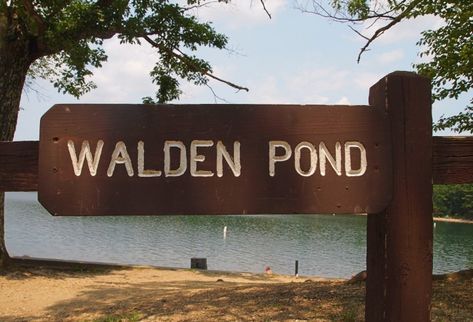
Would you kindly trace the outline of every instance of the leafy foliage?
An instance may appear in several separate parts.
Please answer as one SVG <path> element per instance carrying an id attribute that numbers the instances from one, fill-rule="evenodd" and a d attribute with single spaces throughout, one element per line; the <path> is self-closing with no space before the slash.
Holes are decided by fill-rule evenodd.
<path id="1" fill-rule="evenodd" d="M 210 23 L 200 22 L 192 13 L 192 8 L 205 5 L 206 1 L 194 0 L 181 1 L 159 0 L 80 0 L 64 1 L 54 0 L 32 1 L 6 1 L 1 0 L 0 17 L 7 16 L 5 28 L 0 25 L 0 39 L 3 39 L 2 30 L 8 30 L 9 41 L 25 41 L 32 50 L 29 58 L 32 63 L 30 70 L 30 77 L 49 79 L 59 91 L 78 97 L 94 88 L 95 84 L 90 81 L 93 69 L 98 68 L 108 59 L 102 47 L 104 40 L 117 36 L 121 43 L 140 44 L 144 41 L 152 45 L 159 54 L 156 64 L 150 73 L 154 82 L 158 87 L 155 99 L 145 98 L 148 102 L 166 102 L 180 97 L 179 78 L 200 85 L 206 84 L 213 74 L 209 63 L 190 54 L 205 46 L 224 50 L 228 38 L 214 30 Z M 229 85 L 241 89 L 246 89 L 228 82 Z"/>
<path id="2" fill-rule="evenodd" d="M 460 94 L 470 92 L 473 86 L 473 1 L 457 0 L 332 0 L 327 3 L 323 1 L 311 0 L 312 7 L 307 6 L 299 8 L 304 12 L 311 13 L 343 23 L 349 23 L 354 31 L 366 40 L 365 46 L 361 49 L 359 58 L 368 48 L 370 44 L 395 25 L 405 20 L 428 15 L 439 17 L 445 23 L 437 29 L 424 31 L 421 38 L 417 43 L 421 49 L 419 55 L 428 61 L 413 65 L 419 73 L 432 79 L 434 100 L 439 100 L 447 98 L 458 98 Z M 461 114 L 450 117 L 442 117 L 435 126 L 435 130 L 450 128 L 458 132 L 473 131 L 473 98 Z M 381 21 L 386 23 L 370 35 L 364 35 L 365 27 Z"/>
<path id="3" fill-rule="evenodd" d="M 435 185 L 434 190 L 433 199 L 434 213 L 438 215 L 447 216 L 455 216 L 473 219 L 473 184 L 467 184 L 463 185 Z"/>
<path id="4" fill-rule="evenodd" d="M 429 62 L 415 65 L 418 71 L 432 79 L 434 91 L 433 98 L 439 100 L 446 98 L 457 98 L 461 94 L 470 90 L 473 86 L 473 2 L 461 0 L 439 0 L 435 1 L 425 1 L 413 12 L 413 16 L 429 14 L 433 14 L 443 18 L 445 25 L 437 29 L 424 31 L 418 45 L 425 49 L 420 53 L 420 57 L 425 56 L 430 58 Z M 473 97 L 465 111 L 452 117 L 442 117 L 434 129 L 452 128 L 459 132 L 473 130 Z"/>

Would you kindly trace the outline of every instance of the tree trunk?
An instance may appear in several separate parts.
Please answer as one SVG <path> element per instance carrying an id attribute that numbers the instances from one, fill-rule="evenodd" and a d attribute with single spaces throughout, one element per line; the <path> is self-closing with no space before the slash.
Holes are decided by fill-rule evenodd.
<path id="1" fill-rule="evenodd" d="M 0 239 L 1 237 L 0 244 L 0 270 L 8 265 L 9 255 L 6 248 L 5 241 L 5 236 L 4 232 L 5 232 L 4 226 L 5 228 L 4 221 L 4 192 L 0 192 Z"/>
<path id="2" fill-rule="evenodd" d="M 0 47 L 0 141 L 12 141 L 16 128 L 21 96 L 27 72 L 31 63 L 29 52 L 28 43 L 12 42 L 13 43 L 1 42 Z M 0 190 L 0 268 L 4 267 L 8 263 L 9 257 L 5 243 L 4 201 L 4 192 Z"/>

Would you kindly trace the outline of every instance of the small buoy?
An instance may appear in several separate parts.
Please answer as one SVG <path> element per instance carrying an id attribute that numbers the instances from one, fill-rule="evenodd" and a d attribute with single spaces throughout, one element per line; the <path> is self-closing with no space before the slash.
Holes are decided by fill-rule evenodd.
<path id="1" fill-rule="evenodd" d="M 223 232 L 223 236 L 225 240 L 227 233 L 227 226 L 224 226 Z"/>

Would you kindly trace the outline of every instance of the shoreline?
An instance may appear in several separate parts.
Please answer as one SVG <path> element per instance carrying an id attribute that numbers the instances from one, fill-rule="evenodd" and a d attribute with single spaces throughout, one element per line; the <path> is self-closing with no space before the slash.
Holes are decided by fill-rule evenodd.
<path id="1" fill-rule="evenodd" d="M 435 217 L 433 217 L 434 222 L 441 222 L 456 223 L 469 224 L 473 224 L 473 220 L 457 218 L 436 217 Z"/>
<path id="2" fill-rule="evenodd" d="M 117 270 L 149 269 L 154 270 L 181 272 L 197 272 L 204 273 L 208 275 L 227 275 L 235 277 L 255 276 L 259 276 L 270 279 L 274 281 L 278 280 L 282 282 L 297 282 L 309 280 L 314 281 L 332 281 L 345 282 L 350 280 L 350 278 L 338 277 L 327 277 L 315 275 L 300 275 L 273 273 L 269 274 L 262 272 L 261 273 L 246 271 L 230 271 L 207 269 L 196 269 L 187 267 L 180 267 L 160 266 L 136 264 L 120 264 L 116 263 L 74 260 L 68 260 L 52 258 L 42 258 L 26 256 L 12 256 L 10 259 L 10 266 L 14 268 L 25 269 L 38 269 L 55 270 L 77 272 L 86 271 L 95 272 Z"/>
<path id="3" fill-rule="evenodd" d="M 456 223 L 469 224 L 473 224 L 473 220 L 460 218 L 446 217 L 440 217 L 434 216 L 433 219 L 434 222 L 441 222 Z M 367 214 L 365 213 L 361 213 L 357 214 L 353 214 L 356 216 L 367 216 Z"/>

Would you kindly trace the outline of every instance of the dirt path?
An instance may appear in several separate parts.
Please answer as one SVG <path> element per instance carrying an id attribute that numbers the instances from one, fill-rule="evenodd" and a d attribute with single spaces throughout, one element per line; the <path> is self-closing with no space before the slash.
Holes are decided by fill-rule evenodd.
<path id="1" fill-rule="evenodd" d="M 16 321 L 233 321 L 294 321 L 298 320 L 321 321 L 363 321 L 364 283 L 351 284 L 340 280 L 296 278 L 290 276 L 226 273 L 184 270 L 173 270 L 149 268 L 114 268 L 85 270 L 29 268 L 4 272 L 0 276 L 0 320 L 5 322 Z M 471 318 L 473 275 L 437 279 L 434 286 L 433 320 L 466 321 Z"/>

